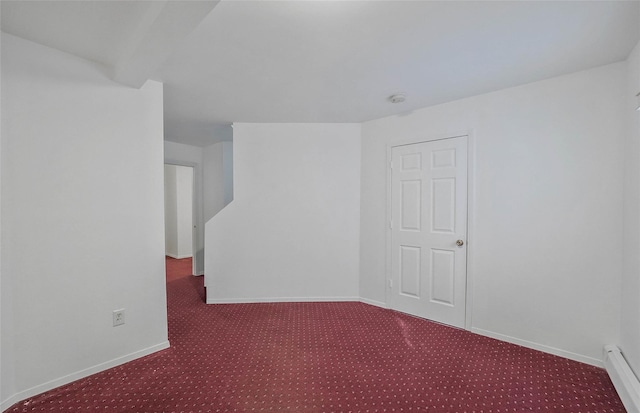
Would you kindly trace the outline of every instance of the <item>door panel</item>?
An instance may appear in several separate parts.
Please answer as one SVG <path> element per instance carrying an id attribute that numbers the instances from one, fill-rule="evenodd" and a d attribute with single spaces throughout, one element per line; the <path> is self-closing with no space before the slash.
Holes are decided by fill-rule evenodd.
<path id="1" fill-rule="evenodd" d="M 417 298 L 419 298 L 420 290 L 420 281 L 421 253 L 420 249 L 412 246 L 400 246 L 401 265 L 400 272 L 400 293 L 406 295 Z"/>
<path id="2" fill-rule="evenodd" d="M 456 201 L 455 196 L 455 178 L 432 179 L 431 192 L 432 226 L 432 232 L 451 233 L 455 233 L 455 205 Z"/>
<path id="3" fill-rule="evenodd" d="M 467 190 L 467 136 L 400 146 L 392 148 L 391 206 L 392 210 L 391 249 L 391 276 L 389 306 L 400 311 L 455 326 L 464 327 L 465 316 L 466 276 Z M 456 245 L 457 240 L 463 240 L 463 246 Z"/>
<path id="4" fill-rule="evenodd" d="M 454 305 L 455 289 L 455 259 L 453 251 L 431 249 L 431 299 L 432 302 L 438 302 L 443 304 Z"/>
<path id="5" fill-rule="evenodd" d="M 403 230 L 412 231 L 410 230 L 419 231 L 420 229 L 421 215 L 421 205 L 422 201 L 421 190 L 421 182 L 418 180 L 409 180 L 401 182 L 402 187 L 402 191 L 401 195 L 402 199 L 401 224 Z"/>

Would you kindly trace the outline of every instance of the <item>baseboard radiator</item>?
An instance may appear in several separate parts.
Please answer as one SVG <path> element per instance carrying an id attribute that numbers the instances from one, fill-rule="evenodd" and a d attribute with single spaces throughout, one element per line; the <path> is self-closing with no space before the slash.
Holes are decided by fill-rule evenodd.
<path id="1" fill-rule="evenodd" d="M 620 350 L 616 345 L 607 345 L 604 350 L 604 361 L 605 367 L 628 413 L 640 413 L 640 382 L 631 369 Z"/>

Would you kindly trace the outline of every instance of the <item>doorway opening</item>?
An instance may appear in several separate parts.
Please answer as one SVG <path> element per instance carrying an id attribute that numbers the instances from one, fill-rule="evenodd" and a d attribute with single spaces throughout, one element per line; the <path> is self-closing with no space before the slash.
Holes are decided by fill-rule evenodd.
<path id="1" fill-rule="evenodd" d="M 194 189 L 194 167 L 170 164 L 165 164 L 164 172 L 165 196 L 165 254 L 168 268 L 171 267 L 171 271 L 167 270 L 167 279 L 196 274 L 194 258 L 196 242 L 195 238 Z"/>

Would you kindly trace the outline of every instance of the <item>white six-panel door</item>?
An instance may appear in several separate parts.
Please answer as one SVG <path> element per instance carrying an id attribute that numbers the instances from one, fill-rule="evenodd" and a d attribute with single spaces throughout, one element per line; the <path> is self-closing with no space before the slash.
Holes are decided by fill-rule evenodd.
<path id="1" fill-rule="evenodd" d="M 467 195 L 467 136 L 393 147 L 391 169 L 391 272 L 389 304 L 390 308 L 461 328 L 465 326 L 466 276 Z"/>

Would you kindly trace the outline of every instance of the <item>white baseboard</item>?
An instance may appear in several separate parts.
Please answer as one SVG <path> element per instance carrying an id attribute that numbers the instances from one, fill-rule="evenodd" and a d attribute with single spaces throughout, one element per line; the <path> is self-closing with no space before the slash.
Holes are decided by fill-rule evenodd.
<path id="1" fill-rule="evenodd" d="M 477 328 L 472 327 L 470 331 L 477 334 L 540 351 L 572 360 L 603 368 L 604 364 L 602 360 L 549 346 Z M 361 297 L 285 297 L 263 298 L 243 298 L 221 299 L 215 299 L 207 297 L 206 304 L 231 304 L 254 303 L 277 302 L 327 302 L 356 301 L 382 308 L 388 309 L 386 303 Z"/>
<path id="2" fill-rule="evenodd" d="M 164 342 L 126 355 L 88 368 L 47 382 L 19 392 L 11 396 L 0 403 L 0 411 L 4 411 L 16 403 L 45 392 L 97 373 L 154 353 L 158 351 L 166 349 L 170 347 L 169 341 Z"/>
<path id="3" fill-rule="evenodd" d="M 386 303 L 378 301 L 360 297 L 359 300 L 360 302 L 378 307 L 386 309 L 388 309 L 388 307 Z"/>
<path id="4" fill-rule="evenodd" d="M 176 259 L 192 258 L 192 255 L 175 255 L 167 253 L 164 254 L 167 256 Z"/>
<path id="5" fill-rule="evenodd" d="M 598 367 L 605 367 L 602 360 L 579 354 L 567 351 L 553 347 L 529 341 L 516 338 L 506 335 L 472 327 L 470 331 L 477 334 L 503 341 L 518 345 L 565 358 Z"/>
<path id="6" fill-rule="evenodd" d="M 607 345 L 604 349 L 604 363 L 608 374 L 624 406 L 628 413 L 640 413 L 640 382 L 631 369 L 620 350 L 616 345 Z"/>
<path id="7" fill-rule="evenodd" d="M 3 412 L 16 403 L 22 400 L 23 399 L 19 399 L 17 395 L 13 395 L 0 403 L 0 411 L 2 411 Z"/>
<path id="8" fill-rule="evenodd" d="M 474 333 L 506 342 L 518 345 L 540 351 L 558 356 L 598 367 L 604 367 L 603 361 L 599 359 L 571 352 L 537 343 L 481 329 L 472 327 L 469 331 Z M 386 303 L 361 297 L 359 300 L 364 303 L 386 309 L 390 309 Z"/>
<path id="9" fill-rule="evenodd" d="M 357 302 L 361 301 L 359 297 L 284 297 L 262 298 L 243 298 L 221 299 L 216 299 L 207 297 L 206 304 L 235 304 L 258 303 L 296 302 L 348 302 L 352 301 Z"/>

